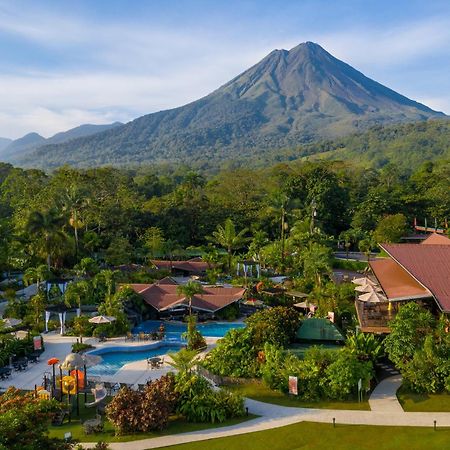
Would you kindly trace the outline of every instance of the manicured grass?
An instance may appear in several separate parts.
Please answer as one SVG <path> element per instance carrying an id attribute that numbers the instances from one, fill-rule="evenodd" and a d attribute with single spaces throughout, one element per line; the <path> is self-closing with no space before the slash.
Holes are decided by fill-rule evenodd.
<path id="1" fill-rule="evenodd" d="M 170 418 L 169 426 L 165 430 L 157 432 L 141 433 L 119 436 L 115 436 L 113 425 L 105 419 L 104 426 L 104 432 L 90 435 L 85 435 L 82 423 L 86 420 L 95 417 L 95 408 L 89 409 L 80 404 L 80 415 L 79 419 L 74 412 L 70 425 L 67 421 L 61 426 L 51 426 L 49 430 L 51 437 L 56 437 L 63 438 L 65 433 L 70 432 L 73 438 L 82 442 L 95 442 L 99 441 L 110 442 L 125 442 L 142 439 L 158 437 L 162 436 L 222 427 L 233 425 L 255 418 L 255 415 L 250 415 L 242 418 L 232 419 L 219 424 L 201 423 L 190 423 L 178 416 L 174 416 Z"/>
<path id="2" fill-rule="evenodd" d="M 165 450 L 239 450 L 243 449 L 260 450 L 311 450 L 322 449 L 345 450 L 400 450 L 404 449 L 413 450 L 440 450 L 449 448 L 450 436 L 450 429 L 439 429 L 433 432 L 433 428 L 403 427 L 364 426 L 352 425 L 336 425 L 315 423 L 302 422 L 284 427 L 258 432 L 223 438 L 164 447 Z"/>
<path id="3" fill-rule="evenodd" d="M 404 410 L 410 412 L 450 412 L 450 395 L 446 393 L 438 394 L 420 394 L 412 393 L 402 386 L 397 392 L 397 396 Z"/>
<path id="4" fill-rule="evenodd" d="M 230 386 L 229 388 L 236 392 L 238 392 L 245 397 L 263 402 L 270 403 L 282 406 L 310 408 L 350 410 L 370 410 L 370 408 L 367 400 L 360 403 L 356 400 L 350 401 L 334 401 L 324 400 L 316 402 L 310 401 L 302 401 L 295 397 L 289 396 L 280 392 L 271 390 L 263 382 L 249 382 L 247 383 Z"/>

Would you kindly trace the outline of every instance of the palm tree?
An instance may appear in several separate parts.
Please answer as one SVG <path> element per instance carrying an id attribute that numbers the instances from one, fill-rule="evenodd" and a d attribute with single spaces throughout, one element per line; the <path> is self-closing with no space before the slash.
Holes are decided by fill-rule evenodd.
<path id="1" fill-rule="evenodd" d="M 201 284 L 193 281 L 190 281 L 185 284 L 177 287 L 177 294 L 179 295 L 183 295 L 188 299 L 189 305 L 189 315 L 192 315 L 192 299 L 195 295 L 200 294 L 203 292 L 203 288 L 202 288 Z"/>
<path id="2" fill-rule="evenodd" d="M 76 305 L 77 307 L 77 317 L 79 317 L 81 312 L 81 304 L 83 303 L 83 299 L 90 299 L 92 292 L 92 286 L 90 282 L 86 280 L 81 281 L 69 283 L 66 290 L 64 293 L 64 300 L 65 304 L 69 307 Z"/>
<path id="3" fill-rule="evenodd" d="M 31 267 L 26 270 L 24 274 L 23 280 L 27 286 L 35 282 L 37 287 L 38 292 L 40 289 L 40 283 L 48 279 L 52 272 L 48 269 L 47 265 L 43 264 L 35 268 Z"/>
<path id="4" fill-rule="evenodd" d="M 231 270 L 231 263 L 232 259 L 233 251 L 240 248 L 244 245 L 248 238 L 244 238 L 248 228 L 246 228 L 237 233 L 233 222 L 229 217 L 225 222 L 224 226 L 218 225 L 216 231 L 214 231 L 209 239 L 210 240 L 218 244 L 226 250 L 228 255 L 227 262 L 228 272 L 232 271 Z"/>
<path id="5" fill-rule="evenodd" d="M 26 231 L 38 241 L 42 240 L 42 249 L 46 257 L 48 271 L 51 267 L 51 257 L 57 245 L 58 245 L 67 238 L 66 234 L 61 230 L 64 223 L 64 218 L 57 214 L 55 210 L 49 210 L 42 213 L 38 211 L 31 212 L 26 225 Z"/>
<path id="6" fill-rule="evenodd" d="M 332 270 L 332 253 L 330 248 L 314 242 L 311 246 L 303 250 L 301 254 L 301 258 L 303 262 L 303 267 L 304 275 L 308 278 L 314 279 L 320 288 L 322 281 L 322 274 L 330 274 Z"/>
<path id="7" fill-rule="evenodd" d="M 199 352 L 195 350 L 191 350 L 183 349 L 177 352 L 169 352 L 168 354 L 172 360 L 169 363 L 173 368 L 177 370 L 180 375 L 189 375 L 194 367 L 197 363 L 196 357 Z"/>

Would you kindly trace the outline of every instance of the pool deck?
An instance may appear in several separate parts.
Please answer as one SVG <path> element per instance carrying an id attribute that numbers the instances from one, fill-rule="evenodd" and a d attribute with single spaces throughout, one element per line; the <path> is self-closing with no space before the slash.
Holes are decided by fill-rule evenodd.
<path id="1" fill-rule="evenodd" d="M 19 389 L 30 390 L 42 384 L 44 372 L 51 373 L 51 368 L 47 364 L 47 360 L 54 357 L 58 358 L 62 362 L 71 351 L 72 344 L 77 341 L 77 337 L 62 336 L 55 332 L 51 332 L 43 335 L 44 338 L 45 350 L 41 356 L 39 362 L 35 364 L 29 364 L 27 370 L 19 372 L 13 371 L 11 377 L 6 380 L 0 380 L 0 390 L 4 390 L 10 386 L 14 386 Z M 160 369 L 149 369 L 146 359 L 126 364 L 113 375 L 105 375 L 100 377 L 102 381 L 132 384 L 143 384 L 150 379 L 156 379 L 174 369 L 167 365 Z M 105 342 L 101 342 L 96 338 L 84 338 L 82 342 L 92 345 L 97 349 L 120 346 L 123 347 L 137 347 L 148 344 L 151 342 L 128 341 L 123 337 L 109 339 Z M 206 338 L 207 343 L 210 348 L 214 346 L 218 338 Z M 86 373 L 89 379 L 89 368 Z M 165 356 L 165 361 L 169 358 Z"/>

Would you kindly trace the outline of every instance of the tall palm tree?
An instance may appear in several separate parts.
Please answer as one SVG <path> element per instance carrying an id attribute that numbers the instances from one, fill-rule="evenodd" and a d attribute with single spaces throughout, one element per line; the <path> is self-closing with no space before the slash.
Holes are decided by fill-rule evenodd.
<path id="1" fill-rule="evenodd" d="M 52 272 L 48 269 L 47 265 L 43 264 L 35 268 L 31 267 L 27 269 L 24 274 L 23 280 L 27 286 L 35 282 L 37 287 L 38 292 L 40 289 L 40 283 L 48 279 Z"/>
<path id="2" fill-rule="evenodd" d="M 243 247 L 243 246 L 247 240 L 245 236 L 248 230 L 245 228 L 237 233 L 235 226 L 232 220 L 229 217 L 225 222 L 224 226 L 218 225 L 216 231 L 214 231 L 209 239 L 210 240 L 216 243 L 225 249 L 226 249 L 228 255 L 227 260 L 227 264 L 228 272 L 232 271 L 231 270 L 231 263 L 232 259 L 233 251 Z"/>
<path id="3" fill-rule="evenodd" d="M 201 284 L 193 281 L 190 281 L 185 284 L 177 287 L 177 294 L 179 295 L 183 295 L 188 299 L 189 307 L 189 315 L 192 315 L 192 299 L 195 295 L 200 294 L 203 292 L 203 288 L 202 288 Z"/>
<path id="4" fill-rule="evenodd" d="M 55 210 L 50 210 L 43 212 L 35 211 L 30 214 L 26 226 L 27 232 L 41 244 L 42 250 L 46 257 L 47 266 L 50 271 L 51 265 L 51 258 L 57 246 L 67 239 L 66 234 L 62 231 L 62 227 L 64 224 L 64 218 L 57 214 Z"/>

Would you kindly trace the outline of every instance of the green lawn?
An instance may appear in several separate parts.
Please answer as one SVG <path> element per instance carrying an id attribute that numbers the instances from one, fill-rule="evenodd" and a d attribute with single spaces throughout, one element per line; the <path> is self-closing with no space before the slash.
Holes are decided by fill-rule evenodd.
<path id="1" fill-rule="evenodd" d="M 450 395 L 445 393 L 439 394 L 418 394 L 410 392 L 403 387 L 402 387 L 397 391 L 397 396 L 404 410 L 410 412 L 450 412 Z"/>
<path id="2" fill-rule="evenodd" d="M 256 382 L 250 382 L 243 384 L 229 386 L 230 389 L 241 394 L 246 397 L 263 402 L 275 404 L 282 406 L 311 408 L 332 409 L 365 410 L 370 410 L 370 408 L 367 400 L 360 403 L 356 400 L 352 401 L 332 401 L 324 400 L 316 402 L 309 401 L 309 402 L 300 400 L 277 391 L 274 391 L 267 387 L 264 383 Z"/>
<path id="3" fill-rule="evenodd" d="M 257 417 L 253 415 L 242 418 L 229 420 L 219 424 L 192 423 L 186 422 L 183 418 L 174 416 L 170 420 L 168 428 L 159 432 L 140 433 L 122 436 L 118 437 L 114 435 L 114 429 L 112 425 L 109 421 L 105 420 L 104 432 L 86 436 L 81 422 L 91 418 L 95 417 L 95 408 L 91 409 L 85 408 L 80 395 L 80 415 L 79 419 L 74 412 L 70 425 L 67 421 L 61 426 L 51 426 L 49 430 L 51 437 L 56 437 L 63 438 L 66 432 L 71 432 L 73 438 L 83 442 L 94 442 L 98 441 L 111 442 L 125 442 L 142 439 L 174 434 L 228 426 L 240 423 Z"/>
<path id="4" fill-rule="evenodd" d="M 405 427 L 394 427 L 343 425 L 336 425 L 335 429 L 331 424 L 324 424 L 303 422 L 279 428 L 236 436 L 165 447 L 164 450 L 239 450 L 243 449 L 260 450 L 313 450 L 322 449 L 345 450 L 400 450 L 404 449 L 413 450 L 440 450 L 449 448 L 450 436 L 450 429 L 439 429 L 435 431 L 431 428 Z"/>

